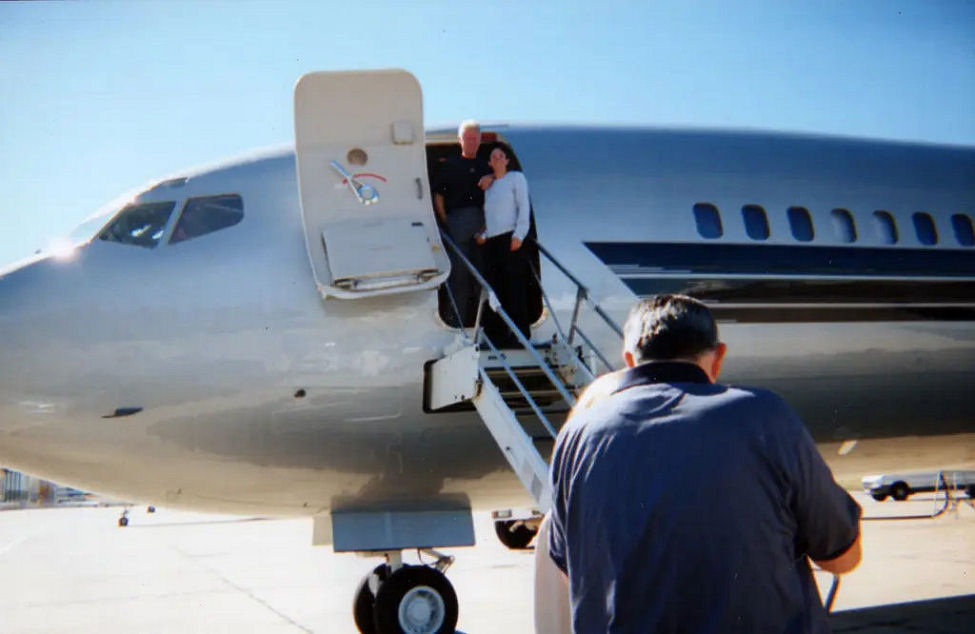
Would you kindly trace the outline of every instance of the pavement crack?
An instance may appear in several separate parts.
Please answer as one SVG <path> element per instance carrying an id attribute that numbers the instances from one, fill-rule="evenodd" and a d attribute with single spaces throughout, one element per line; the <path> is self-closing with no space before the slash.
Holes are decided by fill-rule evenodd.
<path id="1" fill-rule="evenodd" d="M 213 575 L 228 586 L 241 593 L 292 625 L 304 632 L 308 634 L 314 634 L 314 630 L 306 627 L 272 605 L 267 601 L 249 589 L 233 581 L 217 569 L 212 566 L 208 565 L 199 559 L 185 552 L 177 546 L 170 544 L 170 548 L 176 551 L 180 556 Z"/>

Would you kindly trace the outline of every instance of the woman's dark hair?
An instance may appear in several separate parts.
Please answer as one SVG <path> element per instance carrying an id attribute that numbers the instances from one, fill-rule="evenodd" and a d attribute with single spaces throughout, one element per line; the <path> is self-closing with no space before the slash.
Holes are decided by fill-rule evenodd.
<path id="1" fill-rule="evenodd" d="M 485 161 L 496 148 L 501 150 L 509 161 L 507 167 L 508 171 L 521 171 L 521 166 L 511 150 L 510 147 L 501 142 L 495 142 L 489 146 L 488 152 L 484 155 Z"/>

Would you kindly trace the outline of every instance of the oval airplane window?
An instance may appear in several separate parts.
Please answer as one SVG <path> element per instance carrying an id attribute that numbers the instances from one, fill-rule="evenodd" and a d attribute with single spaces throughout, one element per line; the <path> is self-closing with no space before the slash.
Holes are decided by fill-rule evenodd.
<path id="1" fill-rule="evenodd" d="M 811 217 L 808 210 L 803 207 L 790 207 L 788 210 L 788 217 L 792 234 L 795 239 L 800 241 L 807 242 L 812 241 L 814 237 L 814 232 Z"/>
<path id="2" fill-rule="evenodd" d="M 708 203 L 696 203 L 693 208 L 695 218 L 698 232 L 702 237 L 709 239 L 720 238 L 723 234 L 723 229 L 718 209 L 715 205 Z"/>
<path id="3" fill-rule="evenodd" d="M 952 223 L 956 240 L 959 245 L 968 247 L 975 246 L 975 231 L 971 220 L 966 214 L 956 214 L 952 216 Z"/>
<path id="4" fill-rule="evenodd" d="M 933 219 L 930 214 L 923 212 L 915 212 L 912 217 L 917 237 L 920 242 L 925 245 L 935 245 L 938 240 L 936 228 Z"/>
<path id="5" fill-rule="evenodd" d="M 770 230 L 766 212 L 762 206 L 749 204 L 742 207 L 742 214 L 747 235 L 754 240 L 765 240 L 769 238 L 770 234 Z"/>
<path id="6" fill-rule="evenodd" d="M 186 202 L 176 227 L 170 239 L 170 244 L 181 242 L 223 229 L 238 224 L 243 218 L 242 200 L 240 196 L 235 194 L 208 197 L 190 198 Z"/>
<path id="7" fill-rule="evenodd" d="M 884 244 L 895 244 L 899 241 L 899 236 L 894 218 L 888 211 L 878 210 L 873 215 L 875 227 L 879 241 Z"/>
<path id="8" fill-rule="evenodd" d="M 835 234 L 840 241 L 847 243 L 856 242 L 857 236 L 854 220 L 851 213 L 847 209 L 838 208 L 832 210 L 831 217 Z"/>

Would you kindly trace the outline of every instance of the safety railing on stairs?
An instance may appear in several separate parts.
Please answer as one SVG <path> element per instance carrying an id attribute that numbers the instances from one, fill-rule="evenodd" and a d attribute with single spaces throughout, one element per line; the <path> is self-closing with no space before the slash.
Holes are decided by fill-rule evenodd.
<path id="1" fill-rule="evenodd" d="M 543 302 L 553 321 L 558 337 L 570 346 L 575 346 L 579 340 L 586 348 L 580 356 L 593 378 L 603 371 L 612 371 L 617 369 L 596 343 L 593 337 L 582 328 L 581 317 L 583 307 L 587 307 L 622 341 L 623 336 L 622 329 L 604 309 L 593 299 L 587 286 L 583 283 L 539 241 L 528 238 L 551 264 L 575 286 L 575 299 L 568 328 L 564 328 L 556 310 L 546 292 L 538 270 L 530 262 L 530 268 L 540 291 Z M 496 296 L 479 271 L 464 255 L 450 237 L 442 232 L 444 242 L 485 289 L 489 289 L 488 299 L 490 305 L 497 306 L 498 302 Z M 521 336 L 511 319 L 502 311 L 497 312 L 522 345 L 527 345 L 527 341 Z M 448 284 L 447 291 L 455 317 L 461 323 L 459 310 Z M 474 339 L 478 334 L 484 302 L 479 302 L 478 319 L 475 324 Z M 587 359 L 590 353 L 602 364 L 602 370 Z"/>
<path id="2" fill-rule="evenodd" d="M 548 481 L 548 466 L 536 443 L 540 438 L 529 434 L 528 429 L 519 418 L 526 403 L 551 439 L 557 436 L 556 427 L 538 401 L 553 398 L 547 405 L 563 402 L 571 408 L 575 404 L 577 392 L 595 378 L 594 359 L 587 363 L 583 357 L 583 346 L 574 344 L 577 335 L 609 369 L 614 369 L 579 326 L 579 312 L 583 302 L 588 302 L 618 335 L 620 330 L 604 311 L 590 299 L 588 290 L 546 250 L 541 252 L 577 286 L 571 326 L 565 331 L 539 279 L 539 289 L 555 325 L 556 332 L 550 342 L 533 345 L 501 305 L 494 289 L 449 236 L 443 234 L 443 242 L 452 252 L 452 266 L 463 266 L 482 288 L 473 330 L 469 332 L 449 284 L 444 288 L 453 309 L 455 323 L 461 326 L 463 340 L 445 350 L 445 355 L 428 366 L 430 381 L 427 393 L 434 411 L 466 400 L 473 405 L 519 479 L 534 499 L 538 508 L 545 512 L 551 505 L 551 491 Z M 486 310 L 493 310 L 524 351 L 506 349 L 502 351 L 481 327 Z M 498 369 L 502 369 L 515 389 L 500 389 Z M 539 370 L 549 383 L 541 388 L 529 389 L 539 377 Z M 560 414 L 566 411 L 556 404 Z"/>
<path id="3" fill-rule="evenodd" d="M 453 252 L 459 262 L 463 264 L 481 286 L 481 298 L 478 305 L 478 311 L 472 335 L 467 335 L 466 328 L 462 328 L 465 340 L 471 343 L 484 344 L 495 353 L 499 362 L 550 435 L 554 438 L 557 434 L 556 429 L 544 414 L 540 407 L 520 380 L 514 370 L 497 347 L 484 332 L 481 323 L 486 302 L 502 320 L 520 344 L 530 355 L 533 360 L 569 406 L 575 405 L 575 397 L 532 344 L 524 335 L 503 308 L 494 290 L 483 276 L 448 235 L 441 233 L 444 242 Z M 464 323 L 459 309 L 448 284 L 446 288 L 458 324 Z M 482 380 L 490 380 L 482 369 Z"/>
<path id="4" fill-rule="evenodd" d="M 592 299 L 589 289 L 577 278 L 547 249 L 538 240 L 533 240 L 539 251 L 551 264 L 576 286 L 576 296 L 570 324 L 567 333 L 563 330 L 556 313 L 542 287 L 539 272 L 532 267 L 533 274 L 542 291 L 542 296 L 546 306 L 552 316 L 555 326 L 559 333 L 570 345 L 574 345 L 577 337 L 583 341 L 588 348 L 599 360 L 607 371 L 611 371 L 616 369 L 587 333 L 583 331 L 580 322 L 580 315 L 583 305 L 588 306 L 622 341 L 623 333 L 620 327 L 599 304 Z M 590 366 L 590 371 L 594 376 L 599 374 L 598 369 Z"/>

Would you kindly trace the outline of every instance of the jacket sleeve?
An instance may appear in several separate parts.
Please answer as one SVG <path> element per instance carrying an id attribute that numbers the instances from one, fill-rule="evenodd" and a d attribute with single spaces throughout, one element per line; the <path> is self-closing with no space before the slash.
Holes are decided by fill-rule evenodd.
<path id="1" fill-rule="evenodd" d="M 565 436 L 560 433 L 556 440 L 556 444 L 553 452 L 550 473 L 550 479 L 552 494 L 552 506 L 549 512 L 550 528 L 548 535 L 548 547 L 549 555 L 558 568 L 567 574 L 568 572 L 565 528 L 566 496 L 563 489 L 566 485 L 564 480 L 565 456 L 564 448 Z"/>
<path id="2" fill-rule="evenodd" d="M 793 489 L 791 499 L 793 512 L 797 523 L 796 540 L 797 555 L 804 554 L 815 560 L 829 560 L 837 557 L 849 549 L 859 535 L 861 508 L 846 491 L 837 484 L 807 430 L 796 414 L 783 403 L 793 429 Z"/>
<path id="3" fill-rule="evenodd" d="M 521 172 L 515 172 L 519 176 L 514 182 L 514 193 L 516 205 L 516 221 L 514 231 L 514 236 L 523 241 L 530 228 L 530 203 L 527 180 Z"/>

